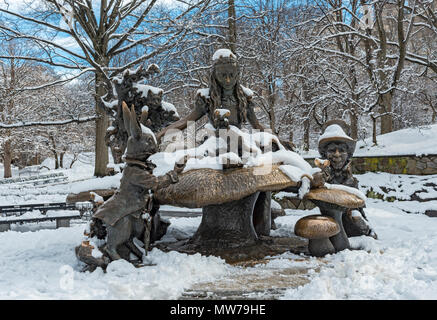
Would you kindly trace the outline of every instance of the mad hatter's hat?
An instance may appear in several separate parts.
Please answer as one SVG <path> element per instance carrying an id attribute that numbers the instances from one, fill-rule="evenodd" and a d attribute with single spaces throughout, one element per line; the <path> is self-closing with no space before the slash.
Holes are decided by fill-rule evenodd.
<path id="1" fill-rule="evenodd" d="M 328 144 L 332 142 L 342 142 L 346 144 L 348 149 L 348 154 L 351 158 L 355 150 L 356 145 L 356 141 L 349 136 L 350 132 L 350 127 L 343 120 L 335 119 L 326 122 L 322 128 L 322 134 L 319 138 L 318 145 L 318 149 L 321 156 L 326 157 L 325 151 Z"/>

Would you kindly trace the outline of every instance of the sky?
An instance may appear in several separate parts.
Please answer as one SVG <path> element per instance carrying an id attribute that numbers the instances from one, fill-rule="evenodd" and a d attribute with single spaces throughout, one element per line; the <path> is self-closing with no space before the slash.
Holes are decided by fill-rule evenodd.
<path id="1" fill-rule="evenodd" d="M 8 8 L 10 11 L 25 15 L 36 8 L 41 8 L 45 0 L 0 0 L 0 8 L 4 9 Z M 78 54 L 83 55 L 82 50 L 74 38 L 64 33 L 60 32 L 53 39 L 51 35 L 45 35 L 41 32 L 36 36 L 43 38 L 49 39 L 60 46 Z M 174 7 L 180 2 L 177 0 L 159 0 L 155 6 L 161 4 L 170 7 Z M 93 0 L 95 14 L 98 21 L 99 15 L 100 0 Z M 54 22 L 50 23 L 65 29 L 69 29 L 67 24 L 62 18 L 58 23 Z M 56 67 L 56 72 L 63 74 L 66 73 L 65 69 L 60 67 Z M 22 28 L 26 28 L 26 23 L 20 22 L 19 27 Z M 28 23 L 27 25 L 32 28 L 35 24 Z M 4 15 L 5 17 L 9 16 L 1 12 L 0 15 Z M 25 30 L 24 32 L 31 32 L 33 30 Z M 66 53 L 60 51 L 61 54 L 66 55 Z M 63 60 L 64 63 L 66 61 L 60 58 L 59 61 Z M 130 2 L 126 0 L 123 2 L 127 3 Z M 86 65 L 86 63 L 82 62 L 81 63 Z M 58 1 L 62 3 L 62 0 Z M 71 73 L 71 71 L 67 72 Z"/>

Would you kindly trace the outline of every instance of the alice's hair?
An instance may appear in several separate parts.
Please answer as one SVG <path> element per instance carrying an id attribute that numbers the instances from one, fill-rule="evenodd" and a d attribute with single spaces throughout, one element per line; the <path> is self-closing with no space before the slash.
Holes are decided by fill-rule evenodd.
<path id="1" fill-rule="evenodd" d="M 220 58 L 214 63 L 212 71 L 210 75 L 209 93 L 210 97 L 210 103 L 208 104 L 208 108 L 209 118 L 213 119 L 215 110 L 222 108 L 221 98 L 222 88 L 220 84 L 216 78 L 216 65 L 228 63 L 234 65 L 237 70 L 236 71 L 237 80 L 236 81 L 233 92 L 237 100 L 237 104 L 238 116 L 240 123 L 247 122 L 247 110 L 248 100 L 240 84 L 239 77 L 239 68 L 238 63 L 235 59 L 225 58 Z"/>

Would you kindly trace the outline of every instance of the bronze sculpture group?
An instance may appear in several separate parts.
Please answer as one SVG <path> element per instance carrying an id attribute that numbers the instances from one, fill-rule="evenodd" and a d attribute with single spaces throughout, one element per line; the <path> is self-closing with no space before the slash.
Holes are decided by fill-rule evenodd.
<path id="1" fill-rule="evenodd" d="M 256 118 L 251 92 L 239 83 L 239 66 L 236 57 L 230 50 L 220 49 L 214 54 L 209 88 L 198 91 L 194 109 L 188 116 L 164 127 L 170 117 L 175 120 L 174 112 L 161 117 L 162 108 L 150 109 L 140 97 L 128 93 L 135 85 L 130 78 L 136 80 L 137 74 L 124 74 L 122 79 L 116 79 L 118 100 L 115 104 L 119 112 L 114 111 L 116 126 L 109 135 L 119 134 L 111 140 L 116 153 L 125 163 L 119 189 L 111 198 L 98 208 L 91 221 L 86 240 L 76 248 L 76 256 L 92 270 L 98 267 L 105 268 L 112 260 L 123 259 L 133 262 L 140 262 L 152 242 L 165 234 L 168 223 L 159 217 L 159 204 L 170 204 L 189 207 L 202 207 L 203 213 L 201 225 L 193 237 L 182 245 L 182 249 L 189 249 L 213 254 L 223 248 L 237 251 L 244 247 L 253 248 L 260 244 L 262 236 L 268 236 L 272 225 L 271 214 L 271 191 L 303 188 L 302 181 L 294 181 L 280 170 L 280 165 L 273 166 L 272 170 L 264 176 L 256 176 L 252 168 L 244 168 L 240 165 L 223 166 L 223 170 L 202 169 L 183 172 L 188 157 L 180 159 L 173 169 L 162 176 L 153 176 L 154 163 L 149 160 L 150 156 L 158 151 L 158 144 L 169 129 L 186 129 L 188 121 L 195 121 L 206 114 L 215 129 L 241 128 L 243 123 L 249 122 L 254 129 L 264 129 Z M 320 256 L 349 248 L 347 237 L 357 235 L 374 235 L 370 228 L 350 214 L 352 208 L 362 211 L 363 203 L 352 194 L 344 195 L 348 200 L 332 200 L 333 190 L 313 189 L 323 186 L 325 182 L 333 184 L 341 184 L 357 188 L 357 180 L 351 175 L 350 161 L 355 145 L 351 138 L 330 139 L 319 142 L 319 152 L 328 161 L 319 164 L 321 170 L 310 178 L 312 192 L 307 196 L 321 208 L 322 216 L 309 218 L 300 222 L 295 234 L 309 238 L 309 254 Z M 164 120 L 160 126 L 156 125 L 150 130 L 154 118 Z M 143 251 L 134 244 L 134 238 L 142 242 Z M 130 110 L 124 100 L 133 105 Z M 241 155 L 241 145 L 235 153 Z M 209 188 L 208 194 L 205 190 L 199 192 L 203 188 Z M 100 254 L 95 254 L 93 250 L 99 250 Z M 338 202 L 347 204 L 338 206 Z"/>

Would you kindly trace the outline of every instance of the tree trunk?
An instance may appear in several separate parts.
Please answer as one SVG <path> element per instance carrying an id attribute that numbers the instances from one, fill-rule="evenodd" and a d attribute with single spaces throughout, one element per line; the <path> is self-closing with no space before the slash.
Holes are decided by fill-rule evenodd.
<path id="1" fill-rule="evenodd" d="M 350 127 L 351 131 L 350 133 L 352 138 L 356 140 L 357 140 L 358 136 L 358 117 L 355 112 L 351 112 L 350 115 Z"/>
<path id="2" fill-rule="evenodd" d="M 289 144 L 292 146 L 294 146 L 294 133 L 295 132 L 291 131 L 289 133 Z"/>
<path id="3" fill-rule="evenodd" d="M 233 0 L 228 0 L 228 21 L 229 35 L 228 33 L 230 50 L 234 53 L 236 53 L 236 41 L 237 36 L 236 25 L 236 20 L 235 1 Z"/>
<path id="4" fill-rule="evenodd" d="M 77 160 L 78 158 L 78 154 L 74 154 L 73 157 L 72 161 L 71 162 L 69 168 L 71 169 L 73 165 Z"/>
<path id="5" fill-rule="evenodd" d="M 95 81 L 95 91 L 96 89 L 95 103 L 96 113 L 98 117 L 95 122 L 96 124 L 96 128 L 95 132 L 96 136 L 95 149 L 95 168 L 94 175 L 98 177 L 102 177 L 106 175 L 107 170 L 108 158 L 108 148 L 105 141 L 106 130 L 107 130 L 109 123 L 108 115 L 106 113 L 103 108 L 100 107 L 102 103 L 101 98 L 106 94 L 102 75 L 96 73 Z"/>
<path id="6" fill-rule="evenodd" d="M 51 150 L 53 154 L 55 161 L 55 169 L 58 169 L 59 167 L 59 162 L 58 155 L 56 149 L 56 145 L 54 137 L 50 132 L 49 135 L 49 139 L 51 143 Z"/>
<path id="7" fill-rule="evenodd" d="M 65 151 L 64 151 L 60 153 L 59 158 L 59 162 L 60 168 L 63 168 L 64 167 L 63 164 L 64 157 L 65 153 Z"/>
<path id="8" fill-rule="evenodd" d="M 268 89 L 269 97 L 268 95 L 269 112 L 270 126 L 274 134 L 278 134 L 277 130 L 276 129 L 276 122 L 275 111 L 276 95 L 275 90 L 276 90 L 272 75 L 269 75 L 268 79 L 269 81 L 268 85 Z"/>
<path id="9" fill-rule="evenodd" d="M 3 154 L 4 174 L 4 178 L 8 178 L 12 177 L 11 162 L 12 164 L 12 156 L 11 141 L 8 139 L 4 142 L 3 147 Z"/>
<path id="10" fill-rule="evenodd" d="M 393 131 L 392 105 L 392 94 L 390 93 L 387 93 L 380 95 L 380 113 L 384 115 L 381 116 L 381 134 L 383 134 L 388 133 Z"/>
<path id="11" fill-rule="evenodd" d="M 377 141 L 376 126 L 377 118 L 373 117 L 372 118 L 372 140 L 375 146 L 376 144 L 377 146 Z"/>
<path id="12" fill-rule="evenodd" d="M 303 143 L 303 147 L 304 151 L 309 151 L 309 136 L 310 122 L 308 118 L 304 120 L 304 132 Z"/>

